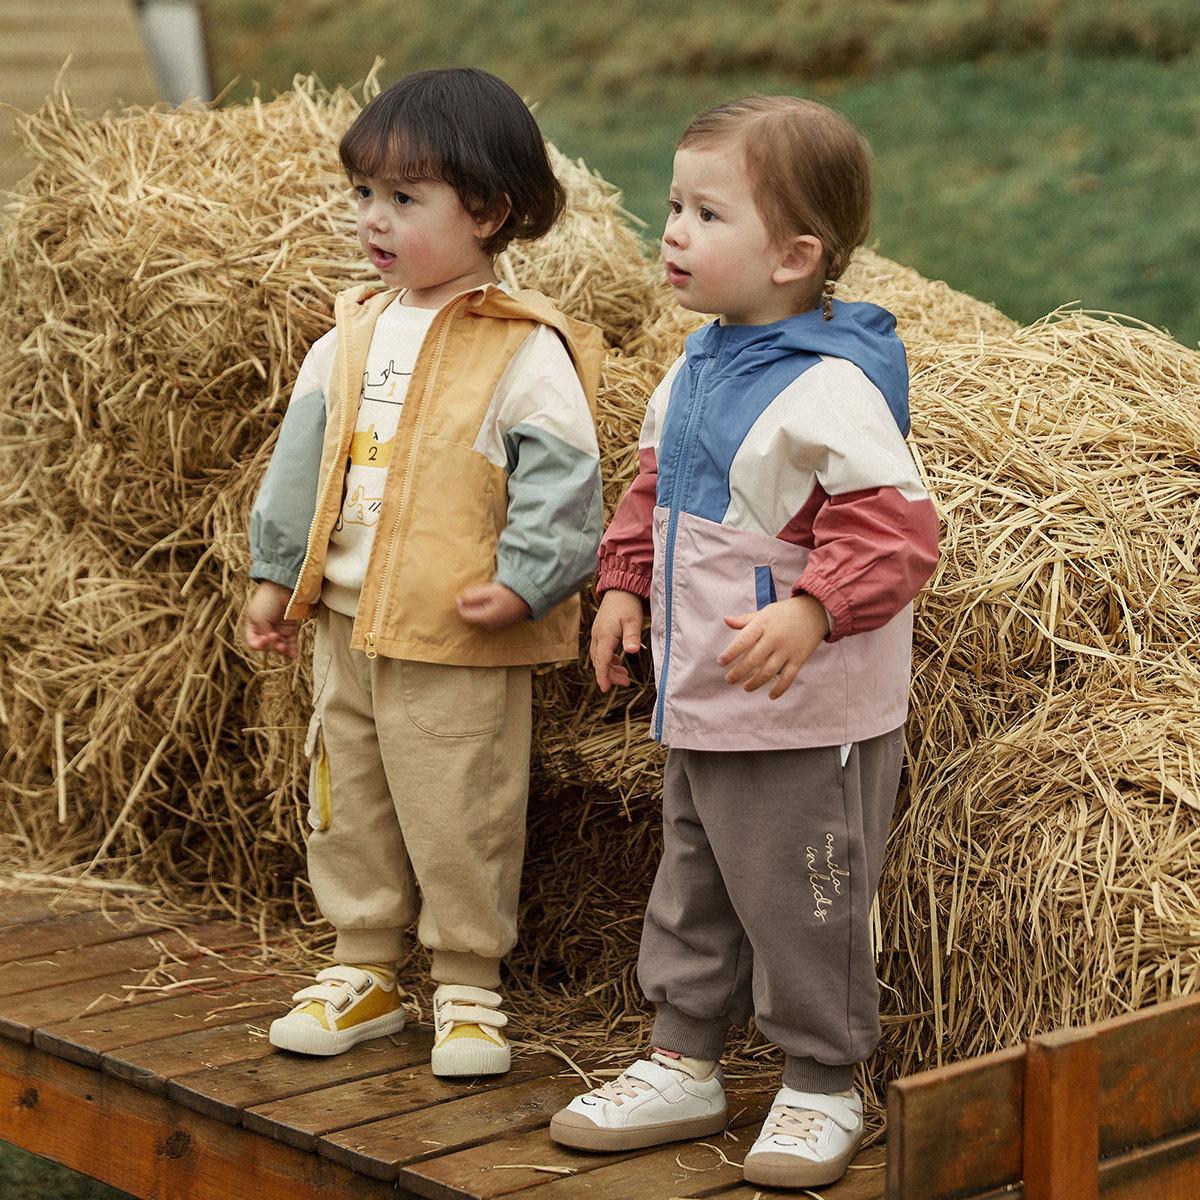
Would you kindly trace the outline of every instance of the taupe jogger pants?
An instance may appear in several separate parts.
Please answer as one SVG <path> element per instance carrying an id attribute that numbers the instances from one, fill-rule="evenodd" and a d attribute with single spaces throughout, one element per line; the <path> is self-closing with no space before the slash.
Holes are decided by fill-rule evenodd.
<path id="1" fill-rule="evenodd" d="M 390 962 L 402 954 L 404 929 L 416 919 L 418 939 L 432 951 L 434 981 L 496 987 L 500 960 L 515 945 L 518 895 L 524 850 L 531 732 L 531 669 L 527 667 L 464 667 L 367 656 L 349 648 L 353 619 L 323 606 L 318 610 L 314 662 L 314 713 L 305 749 L 311 755 L 308 867 L 316 902 L 337 931 L 336 958 L 349 962 Z"/>
<path id="2" fill-rule="evenodd" d="M 719 1059 L 729 1025 L 743 1024 L 752 1012 L 761 1031 L 785 1052 L 784 1084 L 804 1091 L 833 1092 L 852 1086 L 854 1065 L 869 1056 L 879 1039 L 879 991 L 869 939 L 869 921 L 900 776 L 904 747 L 903 728 L 853 745 L 843 766 L 841 747 L 749 752 L 669 750 L 663 790 L 664 850 L 649 899 L 638 963 L 639 984 L 657 1009 L 653 1044 L 698 1059 Z"/>

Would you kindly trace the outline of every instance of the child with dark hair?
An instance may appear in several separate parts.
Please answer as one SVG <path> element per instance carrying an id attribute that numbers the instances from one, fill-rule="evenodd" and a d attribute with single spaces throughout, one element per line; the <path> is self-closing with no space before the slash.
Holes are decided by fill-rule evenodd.
<path id="1" fill-rule="evenodd" d="M 412 74 L 370 101 L 341 140 L 339 155 L 357 195 L 359 240 L 383 282 L 351 288 L 336 297 L 335 327 L 314 344 L 303 363 L 250 521 L 251 577 L 259 581 L 246 610 L 248 645 L 296 656 L 298 622 L 316 611 L 312 716 L 305 747 L 310 763 L 307 859 L 315 900 L 337 932 L 334 964 L 293 997 L 297 1006 L 270 1026 L 271 1043 L 301 1053 L 333 1054 L 404 1025 L 395 967 L 409 925 L 432 954 L 435 1035 L 432 1070 L 442 1076 L 495 1074 L 511 1065 L 499 986 L 501 960 L 514 944 L 528 792 L 532 665 L 576 658 L 580 615 L 577 590 L 593 569 L 602 521 L 598 450 L 591 412 L 603 353 L 598 329 L 563 316 L 542 294 L 499 286 L 492 261 L 511 240 L 541 238 L 562 212 L 563 194 L 530 111 L 510 87 L 484 71 L 450 68 Z"/>

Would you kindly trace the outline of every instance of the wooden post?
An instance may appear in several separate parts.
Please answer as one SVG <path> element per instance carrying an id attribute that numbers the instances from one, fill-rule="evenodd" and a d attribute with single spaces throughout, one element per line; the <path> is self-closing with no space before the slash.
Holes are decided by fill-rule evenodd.
<path id="1" fill-rule="evenodd" d="M 1066 1029 L 1028 1039 L 1026 1047 L 1023 1116 L 1023 1171 L 1025 1200 L 1099 1200 L 1099 1048 L 1094 1030 Z"/>

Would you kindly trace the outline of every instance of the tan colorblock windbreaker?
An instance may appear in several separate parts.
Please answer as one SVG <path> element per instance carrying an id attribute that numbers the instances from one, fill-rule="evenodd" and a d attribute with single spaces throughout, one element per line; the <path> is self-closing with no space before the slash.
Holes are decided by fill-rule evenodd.
<path id="1" fill-rule="evenodd" d="M 454 599 L 463 589 L 488 583 L 496 573 L 496 544 L 507 518 L 507 471 L 477 448 L 497 386 L 516 351 L 539 322 L 553 328 L 564 341 L 590 406 L 594 406 L 604 352 L 600 330 L 559 313 L 545 296 L 529 291 L 512 293 L 491 285 L 458 295 L 438 311 L 418 355 L 399 422 L 374 539 L 361 590 L 350 646 L 368 654 L 458 665 L 503 666 L 565 661 L 578 655 L 580 604 L 576 593 L 543 616 L 496 632 L 473 626 L 459 617 Z M 304 558 L 284 619 L 306 619 L 319 600 L 327 545 L 340 511 L 347 459 L 361 401 L 361 382 L 376 320 L 399 293 L 365 284 L 339 294 L 335 306 L 337 336 L 315 509 Z"/>

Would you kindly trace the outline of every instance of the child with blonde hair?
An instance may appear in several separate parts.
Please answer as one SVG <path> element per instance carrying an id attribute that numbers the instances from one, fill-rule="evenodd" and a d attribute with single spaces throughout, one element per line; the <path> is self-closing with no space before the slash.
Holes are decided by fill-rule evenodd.
<path id="1" fill-rule="evenodd" d="M 728 1120 L 719 1061 L 728 1029 L 749 1019 L 784 1052 L 783 1085 L 743 1166 L 749 1183 L 801 1188 L 826 1185 L 842 1175 L 861 1141 L 863 1122 L 853 1073 L 879 1041 L 878 987 L 870 945 L 869 917 L 901 771 L 911 666 L 912 601 L 937 564 L 938 520 L 908 449 L 907 367 L 893 315 L 874 305 L 836 300 L 833 286 L 868 231 L 871 196 L 868 150 L 854 127 L 824 105 L 791 97 L 753 97 L 723 105 L 692 120 L 677 149 L 661 254 L 680 305 L 719 318 L 694 333 L 651 397 L 639 443 L 639 472 L 614 515 L 599 550 L 601 603 L 592 630 L 591 656 L 601 691 L 630 680 L 615 651 L 637 652 L 647 600 L 658 691 L 652 733 L 669 746 L 663 788 L 664 847 L 645 916 L 638 968 L 640 986 L 656 1010 L 651 1055 L 555 1114 L 550 1134 L 562 1144 L 593 1150 L 622 1150 L 718 1132 Z"/>
<path id="2" fill-rule="evenodd" d="M 511 240 L 544 236 L 565 202 L 531 112 L 509 86 L 483 70 L 445 69 L 412 74 L 371 100 L 343 136 L 338 152 L 357 197 L 359 240 L 382 282 L 351 288 L 336 297 L 336 324 L 305 357 L 251 519 L 251 578 L 258 580 L 244 624 L 249 646 L 296 655 L 297 622 L 316 611 L 313 713 L 305 748 L 310 760 L 307 866 L 316 902 L 336 931 L 335 961 L 294 997 L 296 1007 L 270 1025 L 270 1042 L 289 1051 L 327 1055 L 401 1028 L 404 1018 L 395 968 L 410 924 L 432 957 L 435 1075 L 499 1074 L 511 1065 L 498 971 L 515 940 L 529 778 L 532 665 L 577 657 L 580 612 L 577 588 L 593 571 L 602 518 L 598 450 L 591 412 L 603 353 L 599 330 L 562 315 L 539 293 L 499 286 L 493 260 Z"/>

